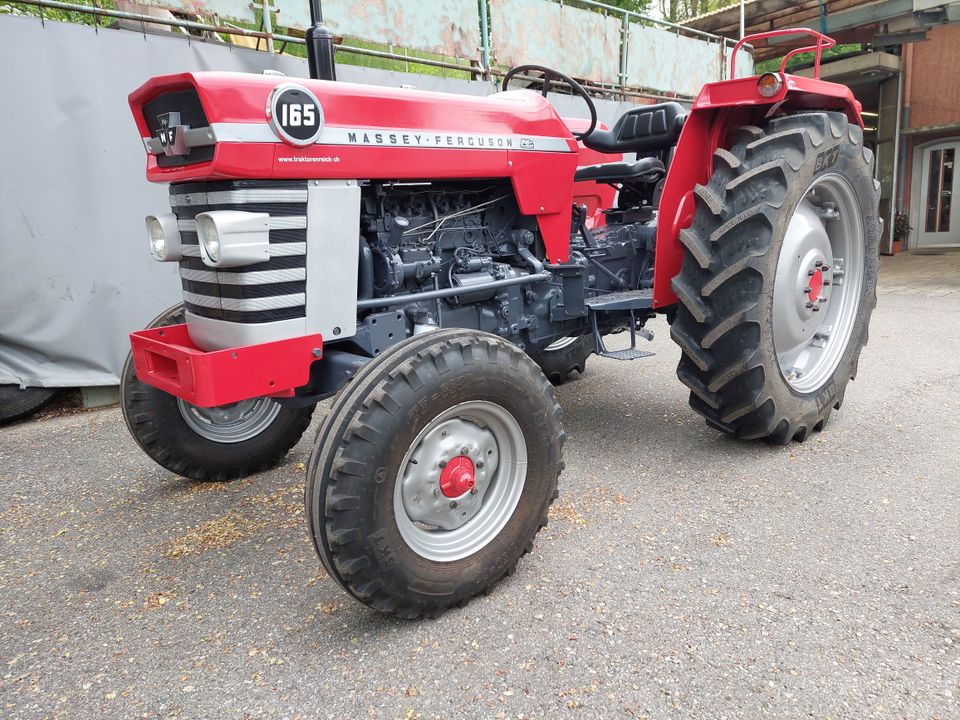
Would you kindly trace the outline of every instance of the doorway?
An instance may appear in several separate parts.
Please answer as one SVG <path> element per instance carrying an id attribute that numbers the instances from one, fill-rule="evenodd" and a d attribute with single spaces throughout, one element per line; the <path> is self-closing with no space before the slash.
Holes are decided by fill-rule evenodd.
<path id="1" fill-rule="evenodd" d="M 953 202 L 953 194 L 959 183 L 957 165 L 960 160 L 960 139 L 951 139 L 929 145 L 918 150 L 921 156 L 920 175 L 919 211 L 917 219 L 917 247 L 922 248 L 929 247 L 960 246 L 960 206 Z"/>

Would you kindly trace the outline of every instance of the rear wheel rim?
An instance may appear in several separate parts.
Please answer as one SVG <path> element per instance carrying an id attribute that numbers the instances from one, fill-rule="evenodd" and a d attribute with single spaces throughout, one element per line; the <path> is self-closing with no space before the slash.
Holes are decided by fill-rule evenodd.
<path id="1" fill-rule="evenodd" d="M 274 422 L 282 407 L 272 399 L 260 397 L 211 408 L 202 408 L 178 399 L 178 407 L 185 422 L 195 433 L 208 440 L 219 443 L 230 444 L 247 441 L 260 434 Z"/>
<path id="2" fill-rule="evenodd" d="M 512 414 L 500 405 L 489 401 L 469 401 L 455 406 L 441 413 L 425 426 L 411 444 L 400 465 L 394 492 L 394 513 L 399 532 L 408 547 L 423 558 L 438 562 L 450 562 L 470 556 L 489 544 L 500 534 L 515 512 L 525 485 L 527 464 L 526 445 L 522 429 Z M 464 462 L 462 458 L 469 460 L 475 471 L 475 487 L 458 495 L 446 495 L 439 485 L 445 466 L 452 461 Z"/>
<path id="3" fill-rule="evenodd" d="M 831 173 L 819 177 L 805 192 L 787 227 L 778 261 L 773 297 L 774 345 L 781 374 L 792 389 L 801 394 L 818 391 L 834 374 L 848 346 L 856 322 L 864 273 L 863 223 L 854 191 L 848 180 L 839 174 Z"/>

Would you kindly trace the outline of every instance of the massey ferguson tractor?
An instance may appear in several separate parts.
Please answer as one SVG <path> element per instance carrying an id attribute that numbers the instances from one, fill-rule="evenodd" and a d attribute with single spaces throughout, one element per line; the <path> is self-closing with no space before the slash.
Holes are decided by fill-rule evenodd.
<path id="1" fill-rule="evenodd" d="M 132 352 L 121 381 L 126 425 L 141 448 L 163 468 L 195 480 L 226 481 L 276 465 L 301 438 L 316 404 L 334 397 L 315 439 L 305 482 L 309 532 L 325 569 L 352 597 L 382 612 L 406 617 L 433 615 L 488 589 L 513 570 L 546 520 L 557 493 L 565 435 L 553 384 L 584 368 L 590 354 L 628 362 L 650 354 L 639 347 L 654 320 L 662 315 L 681 350 L 677 376 L 690 391 L 690 406 L 719 432 L 783 445 L 821 430 L 840 406 L 866 340 L 875 301 L 880 221 L 872 154 L 864 145 L 859 104 L 848 88 L 819 79 L 820 52 L 834 42 L 805 28 L 752 35 L 753 44 L 774 35 L 810 34 L 815 44 L 791 51 L 778 71 L 705 85 L 690 110 L 674 102 L 636 106 L 602 128 L 589 91 L 557 69 L 528 65 L 511 69 L 489 98 L 335 82 L 329 37 L 308 36 L 312 80 L 204 71 L 154 77 L 129 96 L 134 116 L 147 152 L 147 180 L 169 184 L 170 210 L 145 218 L 150 254 L 158 261 L 178 263 L 184 302 L 131 336 Z M 579 95 L 590 121 L 562 119 L 547 100 L 547 89 Z M 813 79 L 785 73 L 786 60 L 797 51 L 817 54 Z M 626 333 L 611 350 L 610 334 Z"/>

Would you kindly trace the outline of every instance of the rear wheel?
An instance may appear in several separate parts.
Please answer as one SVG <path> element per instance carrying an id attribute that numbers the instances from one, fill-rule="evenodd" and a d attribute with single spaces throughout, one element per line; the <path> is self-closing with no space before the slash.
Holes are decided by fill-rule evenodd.
<path id="1" fill-rule="evenodd" d="M 840 113 L 810 113 L 777 118 L 762 127 L 741 127 L 733 147 L 714 154 L 714 173 L 707 185 L 694 188 L 696 211 L 692 226 L 679 234 L 685 249 L 682 270 L 672 283 L 680 305 L 670 334 L 683 350 L 677 376 L 691 390 L 690 403 L 715 428 L 742 438 L 765 438 L 778 444 L 802 439 L 824 427 L 832 410 L 841 406 L 847 382 L 855 376 L 860 353 L 867 340 L 869 319 L 876 302 L 879 230 L 878 210 L 879 184 L 872 179 L 873 155 L 863 145 L 862 130 Z"/>
<path id="2" fill-rule="evenodd" d="M 528 354 L 540 367 L 545 376 L 555 385 L 560 385 L 567 381 L 573 372 L 584 374 L 586 361 L 595 350 L 592 335 L 564 337 L 539 350 L 529 350 Z"/>
<path id="3" fill-rule="evenodd" d="M 269 398 L 255 398 L 213 408 L 198 407 L 139 381 L 136 376 L 132 354 L 128 354 L 121 378 L 121 405 L 126 424 L 136 442 L 150 458 L 168 470 L 195 480 L 223 481 L 245 476 L 275 466 L 298 441 L 310 422 L 314 407 L 298 408 L 283 406 Z M 178 305 L 166 311 L 151 322 L 148 327 L 161 327 L 184 322 L 183 305 Z"/>
<path id="4" fill-rule="evenodd" d="M 310 462 L 305 498 L 311 533 L 320 558 L 331 576 L 355 598 L 380 611 L 410 618 L 437 613 L 485 591 L 513 571 L 520 557 L 532 549 L 534 536 L 546 522 L 547 509 L 557 493 L 563 435 L 553 388 L 536 366 L 517 346 L 482 332 L 451 329 L 414 337 L 394 346 L 366 365 L 335 401 L 319 435 Z"/>

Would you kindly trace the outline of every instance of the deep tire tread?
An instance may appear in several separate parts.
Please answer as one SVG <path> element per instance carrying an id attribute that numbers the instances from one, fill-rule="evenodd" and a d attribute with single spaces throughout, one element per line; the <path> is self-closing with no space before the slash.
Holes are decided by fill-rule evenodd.
<path id="1" fill-rule="evenodd" d="M 364 399 L 372 393 L 379 400 L 390 395 L 390 385 L 417 375 L 416 368 L 423 363 L 430 363 L 441 377 L 453 368 L 447 359 L 452 352 L 458 354 L 465 367 L 480 364 L 502 367 L 506 363 L 539 394 L 552 400 L 549 406 L 550 422 L 560 428 L 560 407 L 553 394 L 553 387 L 541 371 L 516 348 L 494 337 L 475 331 L 457 329 L 434 332 L 393 346 L 376 360 L 364 366 L 351 383 L 338 396 L 317 437 L 315 448 L 310 460 L 305 498 L 311 535 L 322 562 L 330 575 L 353 597 L 379 612 L 407 619 L 435 616 L 447 608 L 464 605 L 477 594 L 488 594 L 503 577 L 514 572 L 519 558 L 533 550 L 533 537 L 526 540 L 518 557 L 512 559 L 502 573 L 496 573 L 472 592 L 431 595 L 428 600 L 407 588 L 386 584 L 364 541 L 372 529 L 362 526 L 361 503 L 369 501 L 350 491 L 349 487 L 361 488 L 360 477 L 369 474 L 362 461 L 354 458 L 353 439 L 361 436 L 354 428 L 376 426 L 376 408 Z M 559 494 L 558 478 L 563 466 L 560 456 L 565 435 L 560 429 L 555 438 L 557 456 L 543 505 L 538 512 L 536 531 L 546 526 L 548 508 Z"/>
<path id="2" fill-rule="evenodd" d="M 832 410 L 841 406 L 847 381 L 855 375 L 860 350 L 866 342 L 869 317 L 876 302 L 875 288 L 879 231 L 876 207 L 876 185 L 872 180 L 873 154 L 863 146 L 863 131 L 838 112 L 811 112 L 773 118 L 761 126 L 746 125 L 735 130 L 732 147 L 715 150 L 711 181 L 694 189 L 696 210 L 692 225 L 678 234 L 685 255 L 680 273 L 671 282 L 678 299 L 678 312 L 670 334 L 683 353 L 676 374 L 690 392 L 690 405 L 715 429 L 745 439 L 763 438 L 775 445 L 804 440 L 824 428 Z M 814 161 L 829 152 L 843 160 L 832 172 L 845 171 L 857 188 L 859 202 L 873 209 L 864 211 L 865 249 L 865 278 L 857 326 L 834 378 L 817 391 L 823 396 L 800 396 L 790 391 L 778 368 L 765 315 L 781 241 L 775 234 L 783 232 L 798 196 L 821 170 Z"/>

